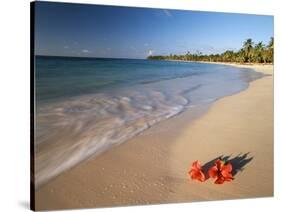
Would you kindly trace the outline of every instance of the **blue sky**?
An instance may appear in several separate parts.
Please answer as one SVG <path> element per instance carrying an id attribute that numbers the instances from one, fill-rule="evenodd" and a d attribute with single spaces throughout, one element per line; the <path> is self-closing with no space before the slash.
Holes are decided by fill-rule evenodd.
<path id="1" fill-rule="evenodd" d="M 273 34 L 273 16 L 239 14 L 204 12 L 190 11 L 124 7 L 103 6 L 84 4 L 75 4 L 36 2 L 35 21 L 35 54 L 40 55 L 75 56 L 90 57 L 131 58 L 145 58 L 149 55 L 183 54 L 189 51 L 191 52 L 200 51 L 206 54 L 215 53 L 220 53 L 228 49 L 237 50 L 241 47 L 244 40 L 251 37 L 256 43 L 260 41 L 267 43 Z"/>

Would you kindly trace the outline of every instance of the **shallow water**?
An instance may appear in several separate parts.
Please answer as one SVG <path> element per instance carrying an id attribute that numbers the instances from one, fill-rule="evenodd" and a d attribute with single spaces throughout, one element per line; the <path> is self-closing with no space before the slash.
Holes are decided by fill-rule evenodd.
<path id="1" fill-rule="evenodd" d="M 36 57 L 36 129 L 35 180 L 36 186 L 40 185 L 55 176 L 85 159 L 105 151 L 113 145 L 121 143 L 138 134 L 159 122 L 174 116 L 186 110 L 191 110 L 198 105 L 209 104 L 222 97 L 239 92 L 247 87 L 250 81 L 262 77 L 262 75 L 249 69 L 241 69 L 234 67 L 222 65 L 165 61 L 156 61 L 121 59 L 100 59 L 53 57 Z"/>

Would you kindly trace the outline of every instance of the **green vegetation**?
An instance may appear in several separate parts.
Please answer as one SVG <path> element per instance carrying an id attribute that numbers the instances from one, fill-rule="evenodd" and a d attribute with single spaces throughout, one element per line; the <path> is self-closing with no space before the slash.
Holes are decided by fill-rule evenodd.
<path id="1" fill-rule="evenodd" d="M 273 63 L 274 42 L 274 38 L 272 36 L 267 46 L 260 42 L 256 44 L 251 39 L 247 39 L 243 44 L 242 48 L 238 51 L 234 51 L 228 50 L 220 54 L 211 54 L 207 55 L 200 52 L 194 53 L 190 53 L 189 51 L 184 55 L 173 55 L 163 56 L 159 55 L 153 56 L 148 56 L 147 59 L 158 60 L 174 60 L 195 61 L 218 62 L 224 62 L 247 63 Z"/>

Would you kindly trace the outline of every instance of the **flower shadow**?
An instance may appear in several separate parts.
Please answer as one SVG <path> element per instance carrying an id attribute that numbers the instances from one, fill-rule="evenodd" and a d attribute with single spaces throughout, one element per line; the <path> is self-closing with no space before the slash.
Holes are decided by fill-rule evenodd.
<path id="1" fill-rule="evenodd" d="M 232 155 L 227 156 L 221 155 L 213 159 L 206 163 L 202 166 L 202 170 L 204 173 L 208 173 L 208 170 L 214 165 L 215 161 L 219 159 L 224 161 L 226 162 L 230 162 L 232 165 L 232 175 L 234 176 L 245 169 L 245 165 L 246 165 L 253 160 L 254 157 L 249 157 L 250 152 L 248 152 L 243 154 L 241 153 L 234 157 L 232 157 Z M 206 181 L 209 177 L 208 174 L 204 174 L 206 175 Z"/>

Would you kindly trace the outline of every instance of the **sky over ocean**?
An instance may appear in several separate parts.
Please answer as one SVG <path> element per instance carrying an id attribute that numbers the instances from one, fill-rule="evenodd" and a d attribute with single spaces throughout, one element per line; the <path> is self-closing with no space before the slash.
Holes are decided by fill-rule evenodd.
<path id="1" fill-rule="evenodd" d="M 246 38 L 251 38 L 256 42 L 260 41 L 267 43 L 273 34 L 273 16 L 240 14 L 204 12 L 143 8 L 104 6 L 84 4 L 54 3 L 46 2 L 36 2 L 35 45 L 35 50 L 37 55 L 48 55 L 67 56 L 121 58 L 145 58 L 150 55 L 182 54 L 188 51 L 193 52 L 200 51 L 206 54 L 216 53 L 220 53 L 228 49 L 233 50 L 238 50 Z"/>

